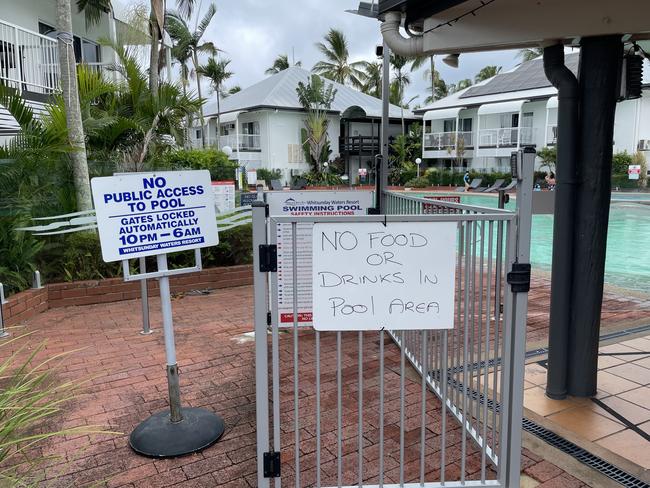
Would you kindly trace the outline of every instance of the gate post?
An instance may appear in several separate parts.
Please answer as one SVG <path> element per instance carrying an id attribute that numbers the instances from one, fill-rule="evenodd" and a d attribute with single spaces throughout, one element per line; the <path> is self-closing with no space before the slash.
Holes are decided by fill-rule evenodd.
<path id="1" fill-rule="evenodd" d="M 532 216 L 532 195 L 536 152 L 533 148 L 527 147 L 517 153 L 520 162 L 517 166 L 516 176 L 518 180 L 516 205 L 517 209 L 517 217 L 513 228 L 509 226 L 507 237 L 507 264 L 512 265 L 512 269 L 507 271 L 509 288 L 506 292 L 506 302 L 504 318 L 509 324 L 508 334 L 504 334 L 504 347 L 503 351 L 505 376 L 502 384 L 503 392 L 501 446 L 499 460 L 500 478 L 504 487 L 518 487 L 520 483 L 523 406 L 523 396 L 527 314 L 528 306 L 528 292 L 530 285 L 530 247 Z"/>
<path id="2" fill-rule="evenodd" d="M 256 410 L 257 462 L 257 487 L 262 488 L 269 488 L 269 478 L 264 477 L 264 455 L 269 449 L 269 410 L 268 365 L 267 314 L 269 310 L 267 302 L 268 296 L 266 273 L 261 271 L 260 247 L 267 244 L 266 218 L 269 207 L 262 201 L 254 201 L 252 205 L 253 245 L 254 299 L 255 345 Z"/>

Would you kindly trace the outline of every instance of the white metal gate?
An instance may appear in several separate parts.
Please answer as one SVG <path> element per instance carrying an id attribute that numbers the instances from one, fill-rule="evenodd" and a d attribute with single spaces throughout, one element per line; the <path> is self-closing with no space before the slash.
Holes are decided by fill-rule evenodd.
<path id="1" fill-rule="evenodd" d="M 268 207 L 260 201 L 253 205 L 254 244 L 258 486 L 394 487 L 519 486 L 527 293 L 530 274 L 529 259 L 532 171 L 531 164 L 518 189 L 517 212 L 442 202 L 388 193 L 388 214 L 350 217 L 297 217 L 268 215 Z M 304 313 L 299 306 L 302 237 L 305 228 L 316 222 L 383 222 L 390 229 L 391 222 L 457 222 L 455 312 L 454 329 L 363 332 L 319 332 L 302 324 Z M 292 302 L 289 327 L 279 319 L 278 300 Z M 279 264 L 274 262 L 278 245 L 283 258 Z M 278 288 L 278 274 L 284 273 L 281 284 Z"/>

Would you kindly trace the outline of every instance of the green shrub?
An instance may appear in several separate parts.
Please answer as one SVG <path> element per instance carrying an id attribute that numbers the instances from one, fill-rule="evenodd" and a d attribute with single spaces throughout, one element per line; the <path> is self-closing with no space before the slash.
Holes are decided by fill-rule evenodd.
<path id="1" fill-rule="evenodd" d="M 282 180 L 282 171 L 279 169 L 275 169 L 271 170 L 264 168 L 260 168 L 256 170 L 257 172 L 257 180 L 263 180 L 270 187 L 272 180 Z"/>
<path id="2" fill-rule="evenodd" d="M 617 187 L 621 189 L 628 189 L 639 188 L 639 180 L 630 180 L 627 174 L 622 175 L 612 175 L 612 189 L 616 189 Z"/>
<path id="3" fill-rule="evenodd" d="M 617 175 L 627 175 L 629 165 L 633 164 L 633 156 L 626 151 L 614 153 L 612 163 L 612 174 Z"/>
<path id="4" fill-rule="evenodd" d="M 159 158 L 151 161 L 150 166 L 154 169 L 171 170 L 194 169 L 198 170 L 203 169 L 209 169 L 212 181 L 225 180 L 234 180 L 236 176 L 237 162 L 229 160 L 226 154 L 215 149 L 193 149 L 189 150 L 181 150 L 168 152 Z"/>
<path id="5" fill-rule="evenodd" d="M 312 171 L 301 175 L 301 178 L 305 179 L 308 186 L 333 186 L 342 185 L 343 181 L 339 175 L 329 172 L 320 172 Z"/>
<path id="6" fill-rule="evenodd" d="M 420 178 L 413 178 L 405 183 L 404 187 L 420 188 L 424 188 L 430 186 L 429 181 L 426 177 L 422 176 L 418 177 Z"/>

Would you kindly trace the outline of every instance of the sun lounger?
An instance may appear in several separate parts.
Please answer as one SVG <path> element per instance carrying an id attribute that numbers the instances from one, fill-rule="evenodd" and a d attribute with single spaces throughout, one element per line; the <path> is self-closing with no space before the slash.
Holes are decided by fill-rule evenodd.
<path id="1" fill-rule="evenodd" d="M 469 191 L 482 191 L 484 190 L 480 188 L 481 181 L 482 183 L 482 178 L 474 178 L 469 185 L 467 189 Z"/>
<path id="2" fill-rule="evenodd" d="M 499 189 L 501 191 L 509 191 L 516 188 L 517 182 L 517 181 L 513 179 L 508 185 L 504 187 Z"/>
<path id="3" fill-rule="evenodd" d="M 497 179 L 493 184 L 485 189 L 484 192 L 494 192 L 499 190 L 505 181 L 504 179 Z"/>

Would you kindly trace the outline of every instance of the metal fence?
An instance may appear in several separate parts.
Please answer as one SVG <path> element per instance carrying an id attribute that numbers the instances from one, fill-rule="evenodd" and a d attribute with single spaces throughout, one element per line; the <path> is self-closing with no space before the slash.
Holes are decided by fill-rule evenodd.
<path id="1" fill-rule="evenodd" d="M 255 288 L 258 486 L 377 487 L 511 487 L 519 485 L 525 327 L 527 296 L 506 283 L 506 275 L 515 269 L 517 262 L 527 262 L 530 224 L 516 212 L 387 193 L 387 214 L 349 217 L 299 217 L 267 215 L 267 208 L 260 202 L 253 209 Z M 320 332 L 313 330 L 303 307 L 310 299 L 311 254 L 305 250 L 305 237 L 315 222 L 383 222 L 390 228 L 391 222 L 457 222 L 454 328 L 447 330 L 424 330 L 356 332 Z M 276 267 L 260 249 L 270 246 L 283 254 Z M 529 191 L 522 192 L 517 200 L 529 216 Z M 291 324 L 278 323 L 279 307 L 287 307 Z M 532 169 L 527 177 L 532 190 Z M 279 289 L 277 274 L 284 274 Z"/>

